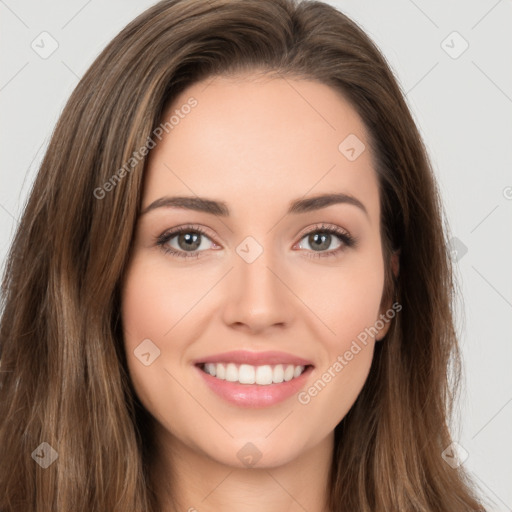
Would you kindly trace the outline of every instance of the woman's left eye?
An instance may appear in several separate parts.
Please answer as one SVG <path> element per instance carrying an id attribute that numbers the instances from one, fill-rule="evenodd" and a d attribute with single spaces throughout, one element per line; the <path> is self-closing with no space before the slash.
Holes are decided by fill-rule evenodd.
<path id="1" fill-rule="evenodd" d="M 312 257 L 320 257 L 335 256 L 346 248 L 355 247 L 357 242 L 356 238 L 351 235 L 347 232 L 336 226 L 328 227 L 323 226 L 317 227 L 304 235 L 298 245 L 302 249 L 302 240 L 306 240 L 306 242 L 312 249 L 308 255 Z M 337 242 L 337 246 L 332 249 L 332 242 Z"/>
<path id="2" fill-rule="evenodd" d="M 217 248 L 221 247 L 214 243 L 202 228 L 198 226 L 185 226 L 163 234 L 157 237 L 156 243 L 165 252 L 180 257 L 191 258 L 198 258 L 202 252 L 215 246 Z M 311 230 L 300 238 L 299 243 L 294 246 L 304 250 L 303 239 L 310 247 L 309 251 L 311 257 L 334 256 L 348 247 L 355 247 L 357 240 L 348 233 L 337 226 L 329 227 L 322 225 Z M 332 242 L 337 242 L 337 246 L 332 249 Z"/>

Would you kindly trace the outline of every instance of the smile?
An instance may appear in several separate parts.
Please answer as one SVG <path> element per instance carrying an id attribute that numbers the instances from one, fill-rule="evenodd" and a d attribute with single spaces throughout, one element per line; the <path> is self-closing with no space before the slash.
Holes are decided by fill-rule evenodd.
<path id="1" fill-rule="evenodd" d="M 271 406 L 287 400 L 304 388 L 314 368 L 312 360 L 293 354 L 280 351 L 267 351 L 259 352 L 244 350 L 234 350 L 205 356 L 191 361 L 202 382 L 206 383 L 206 393 L 212 392 L 224 401 L 239 407 L 261 408 Z"/>
<path id="2" fill-rule="evenodd" d="M 262 386 L 266 386 L 290 381 L 301 376 L 307 367 L 303 365 L 282 364 L 253 366 L 248 364 L 222 363 L 204 363 L 199 367 L 207 374 L 220 380 L 242 384 L 254 384 Z"/>

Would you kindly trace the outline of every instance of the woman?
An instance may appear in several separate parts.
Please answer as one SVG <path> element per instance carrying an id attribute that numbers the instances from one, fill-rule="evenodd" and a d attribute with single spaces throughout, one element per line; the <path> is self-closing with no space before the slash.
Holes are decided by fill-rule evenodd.
<path id="1" fill-rule="evenodd" d="M 448 464 L 443 456 L 452 446 L 448 426 L 454 392 L 447 378 L 458 375 L 458 349 L 451 313 L 452 280 L 438 192 L 422 141 L 388 65 L 373 43 L 350 19 L 320 2 L 164 0 L 137 17 L 108 45 L 79 83 L 62 114 L 37 177 L 10 252 L 5 270 L 0 338 L 1 356 L 0 443 L 5 448 L 0 473 L 0 511 L 173 511 L 177 510 L 448 511 L 484 510 L 460 464 Z"/>

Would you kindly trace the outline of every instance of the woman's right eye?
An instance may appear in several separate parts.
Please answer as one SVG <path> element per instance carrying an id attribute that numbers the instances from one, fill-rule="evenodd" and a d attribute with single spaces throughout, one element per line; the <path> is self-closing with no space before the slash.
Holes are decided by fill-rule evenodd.
<path id="1" fill-rule="evenodd" d="M 196 258 L 200 256 L 200 253 L 210 248 L 208 243 L 215 245 L 202 229 L 198 227 L 182 227 L 162 234 L 158 237 L 156 243 L 166 253 L 174 256 L 188 258 Z"/>

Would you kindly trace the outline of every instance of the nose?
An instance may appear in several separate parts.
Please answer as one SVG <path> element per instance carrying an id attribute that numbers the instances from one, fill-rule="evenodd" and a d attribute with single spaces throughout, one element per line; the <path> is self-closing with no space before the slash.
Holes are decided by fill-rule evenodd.
<path id="1" fill-rule="evenodd" d="M 294 297 L 287 279 L 286 273 L 271 256 L 270 251 L 265 251 L 254 261 L 249 263 L 236 256 L 234 267 L 227 277 L 224 290 L 223 321 L 230 327 L 243 331 L 257 333 L 270 329 L 289 327 L 294 319 L 298 301 Z"/>

